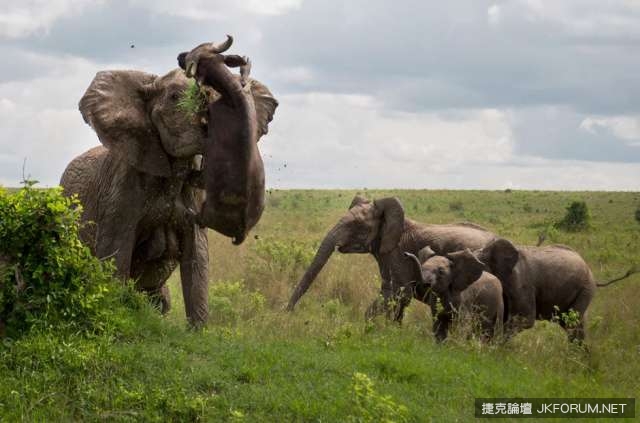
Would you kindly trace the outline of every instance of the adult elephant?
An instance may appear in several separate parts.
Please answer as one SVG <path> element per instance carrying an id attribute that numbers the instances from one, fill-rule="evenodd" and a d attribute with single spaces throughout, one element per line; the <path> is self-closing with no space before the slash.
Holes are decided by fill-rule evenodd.
<path id="1" fill-rule="evenodd" d="M 506 335 L 511 335 L 520 330 L 532 327 L 536 320 L 556 320 L 568 333 L 569 339 L 581 341 L 584 337 L 584 317 L 598 286 L 604 286 L 632 275 L 637 270 L 631 269 L 624 276 L 605 283 L 597 283 L 588 265 L 578 253 L 565 245 L 553 245 L 541 247 L 525 246 L 516 246 L 506 239 L 497 238 L 475 253 L 491 272 L 499 278 L 503 286 L 506 316 L 505 331 Z"/>
<path id="2" fill-rule="evenodd" d="M 82 219 L 86 223 L 81 233 L 82 239 L 99 258 L 113 257 L 119 277 L 135 279 L 138 288 L 152 295 L 165 313 L 171 307 L 165 281 L 179 263 L 187 318 L 192 325 L 200 325 L 207 320 L 208 255 L 207 226 L 233 238 L 235 244 L 240 243 L 262 214 L 264 200 L 264 170 L 256 145 L 259 138 L 265 134 L 278 104 L 266 86 L 248 78 L 248 60 L 221 54 L 232 45 L 232 37 L 220 45 L 205 44 L 179 56 L 179 64 L 185 67 L 185 58 L 189 58 L 190 71 L 202 84 L 208 84 L 221 94 L 221 99 L 208 105 L 204 114 L 188 114 L 177 106 L 190 82 L 182 70 L 176 69 L 162 76 L 136 71 L 104 71 L 97 74 L 78 104 L 83 118 L 96 132 L 102 144 L 75 158 L 65 170 L 60 183 L 68 195 L 77 194 L 84 207 Z M 242 66 L 241 76 L 230 73 L 229 66 Z"/>
<path id="3" fill-rule="evenodd" d="M 437 255 L 444 255 L 467 248 L 479 249 L 496 237 L 493 233 L 477 225 L 466 223 L 440 225 L 419 223 L 405 217 L 403 206 L 397 198 L 391 197 L 370 201 L 360 196 L 355 196 L 348 211 L 326 235 L 321 243 L 313 260 L 293 292 L 287 307 L 289 311 L 293 310 L 297 302 L 308 289 L 335 249 L 342 253 L 371 253 L 378 264 L 382 281 L 381 296 L 375 300 L 367 310 L 366 317 L 370 318 L 385 311 L 389 317 L 397 321 L 402 321 L 405 309 L 412 297 L 411 283 L 415 281 L 414 269 L 408 262 L 404 253 L 416 254 L 426 246 L 430 246 Z"/>

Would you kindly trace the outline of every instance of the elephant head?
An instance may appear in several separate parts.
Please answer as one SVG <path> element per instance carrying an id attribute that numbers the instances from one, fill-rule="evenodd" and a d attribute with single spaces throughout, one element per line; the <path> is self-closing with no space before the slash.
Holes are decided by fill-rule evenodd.
<path id="1" fill-rule="evenodd" d="M 429 251 L 421 250 L 419 256 L 427 259 L 423 261 L 409 252 L 403 253 L 409 258 L 414 269 L 414 274 L 416 282 L 416 289 L 430 289 L 447 303 L 457 304 L 460 294 L 482 275 L 485 265 L 468 249 L 447 254 L 446 256 L 439 256 L 432 252 L 428 246 Z"/>
<path id="2" fill-rule="evenodd" d="M 248 232 L 258 221 L 264 208 L 264 166 L 257 147 L 258 138 L 267 132 L 267 124 L 271 120 L 278 103 L 265 87 L 249 79 L 250 63 L 246 57 L 222 54 L 231 46 L 233 39 L 229 36 L 222 44 L 204 43 L 189 51 L 178 55 L 178 63 L 185 71 L 187 76 L 193 76 L 199 85 L 209 86 L 221 95 L 220 99 L 208 105 L 209 122 L 208 139 L 205 150 L 205 184 L 207 198 L 197 219 L 202 226 L 206 226 L 233 238 L 235 244 L 241 244 Z M 240 75 L 234 75 L 228 67 L 240 67 Z M 217 164 L 213 166 L 206 166 L 208 162 Z"/>
<path id="3" fill-rule="evenodd" d="M 513 270 L 520 257 L 519 250 L 509 241 L 503 238 L 499 238 L 490 242 L 484 247 L 476 252 L 479 259 L 486 264 L 488 271 L 498 277 L 504 283 L 509 280 Z"/>
<path id="4" fill-rule="evenodd" d="M 386 254 L 392 251 L 397 245 L 404 230 L 405 217 L 403 208 L 399 200 L 394 197 L 383 198 L 372 202 L 360 196 L 355 196 L 348 211 L 326 235 L 321 243 L 311 264 L 291 296 L 287 309 L 291 312 L 299 299 L 308 289 L 335 249 L 342 253 L 363 253 Z"/>
<path id="5" fill-rule="evenodd" d="M 141 172 L 155 176 L 168 178 L 172 176 L 172 158 L 186 158 L 203 153 L 206 140 L 206 127 L 195 118 L 190 118 L 180 111 L 177 104 L 187 86 L 187 79 L 182 72 L 176 69 L 161 77 L 140 71 L 99 71 L 79 102 L 79 108 L 85 121 L 95 130 L 102 144 L 113 153 Z"/>

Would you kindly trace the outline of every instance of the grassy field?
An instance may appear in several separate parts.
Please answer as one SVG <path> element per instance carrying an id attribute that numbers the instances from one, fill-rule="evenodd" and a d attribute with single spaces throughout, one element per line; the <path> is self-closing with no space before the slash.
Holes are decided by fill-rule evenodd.
<path id="1" fill-rule="evenodd" d="M 412 303 L 402 328 L 379 320 L 372 325 L 363 324 L 364 310 L 376 295 L 381 281 L 372 256 L 335 254 L 292 315 L 282 311 L 292 289 L 310 261 L 326 230 L 344 213 L 356 191 L 269 191 L 267 208 L 259 225 L 243 245 L 235 248 L 226 237 L 210 234 L 210 323 L 202 332 L 187 331 L 177 274 L 170 279 L 174 309 L 164 318 L 144 306 L 122 321 L 117 332 L 89 339 L 77 336 L 57 337 L 50 333 L 34 333 L 0 349 L 0 421 L 318 421 L 470 421 L 473 417 L 474 397 L 640 397 L 640 274 L 598 291 L 587 316 L 587 340 L 584 347 L 569 344 L 562 329 L 550 323 L 539 323 L 502 345 L 486 345 L 455 331 L 444 345 L 436 345 L 430 331 L 430 315 L 423 305 Z M 373 199 L 394 194 L 402 200 L 409 218 L 430 223 L 473 221 L 521 244 L 536 244 L 540 231 L 547 233 L 547 243 L 564 243 L 581 252 L 600 281 L 622 274 L 633 264 L 640 264 L 640 223 L 633 217 L 640 204 L 640 193 L 481 191 L 366 191 L 360 192 Z M 592 216 L 591 229 L 571 234 L 553 229 L 552 223 L 561 219 L 569 202 L 586 201 Z"/>

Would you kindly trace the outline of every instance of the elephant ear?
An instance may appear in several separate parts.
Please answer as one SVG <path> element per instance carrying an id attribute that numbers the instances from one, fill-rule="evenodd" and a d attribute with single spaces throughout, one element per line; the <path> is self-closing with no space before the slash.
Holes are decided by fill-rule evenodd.
<path id="1" fill-rule="evenodd" d="M 380 253 L 385 254 L 393 250 L 398 244 L 404 229 L 404 209 L 398 198 L 394 197 L 389 197 L 373 201 L 377 216 L 381 217 L 380 240 Z"/>
<path id="2" fill-rule="evenodd" d="M 418 258 L 420 262 L 420 263 L 424 263 L 430 258 L 436 255 L 436 253 L 428 246 L 423 247 L 418 253 Z"/>
<path id="3" fill-rule="evenodd" d="M 370 204 L 370 200 L 367 199 L 357 194 L 358 195 L 355 195 L 348 209 L 354 208 L 353 207 L 365 204 Z"/>
<path id="4" fill-rule="evenodd" d="M 102 144 L 115 154 L 124 159 L 139 171 L 156 176 L 167 177 L 171 176 L 171 167 L 168 156 L 162 147 L 160 138 L 147 111 L 147 101 L 153 96 L 155 89 L 153 83 L 158 76 L 138 71 L 102 71 L 97 73 L 79 103 L 79 109 L 84 119 L 95 131 Z"/>
<path id="5" fill-rule="evenodd" d="M 480 253 L 480 257 L 488 266 L 494 274 L 504 281 L 510 276 L 519 259 L 519 251 L 511 242 L 503 238 L 499 238 L 483 248 Z"/>
<path id="6" fill-rule="evenodd" d="M 453 291 L 462 292 L 467 288 L 481 276 L 484 269 L 484 264 L 468 249 L 465 250 L 447 254 L 447 258 L 452 262 L 452 275 L 451 273 L 452 281 L 451 286 Z"/>
<path id="7" fill-rule="evenodd" d="M 258 139 L 268 133 L 268 125 L 272 120 L 276 109 L 278 105 L 278 101 L 274 97 L 268 88 L 263 84 L 256 80 L 251 80 L 251 91 L 254 100 L 256 111 L 258 135 Z"/>

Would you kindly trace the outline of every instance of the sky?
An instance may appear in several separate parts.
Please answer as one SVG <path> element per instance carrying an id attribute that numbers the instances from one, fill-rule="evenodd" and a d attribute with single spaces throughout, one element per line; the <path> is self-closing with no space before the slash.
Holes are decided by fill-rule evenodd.
<path id="1" fill-rule="evenodd" d="M 252 58 L 252 76 L 268 86 L 280 102 L 268 134 L 259 142 L 267 173 L 267 186 L 275 188 L 392 188 L 594 190 L 640 190 L 640 1 L 562 0 L 461 1 L 389 0 L 233 0 L 1 0 L 0 5 L 0 119 L 0 186 L 18 186 L 24 173 L 47 187 L 56 185 L 68 161 L 99 143 L 94 131 L 84 123 L 76 105 L 98 70 L 137 69 L 162 75 L 176 67 L 176 55 L 206 41 L 222 41 L 228 33 L 236 39 L 229 52 Z"/>

